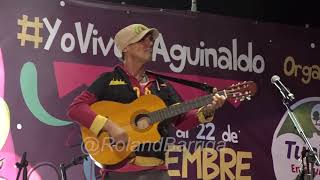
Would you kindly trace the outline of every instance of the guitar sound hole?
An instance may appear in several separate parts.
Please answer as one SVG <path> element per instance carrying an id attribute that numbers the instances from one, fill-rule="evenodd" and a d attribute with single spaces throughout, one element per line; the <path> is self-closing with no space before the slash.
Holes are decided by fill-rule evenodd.
<path id="1" fill-rule="evenodd" d="M 137 129 L 142 130 L 148 129 L 151 126 L 150 119 L 146 114 L 139 114 L 135 119 L 134 124 L 135 122 L 135 127 L 136 125 Z"/>

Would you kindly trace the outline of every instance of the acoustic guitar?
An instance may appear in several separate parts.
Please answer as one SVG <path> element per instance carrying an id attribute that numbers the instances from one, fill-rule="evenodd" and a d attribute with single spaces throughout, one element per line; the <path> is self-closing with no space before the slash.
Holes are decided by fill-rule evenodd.
<path id="1" fill-rule="evenodd" d="M 159 141 L 161 137 L 157 129 L 157 127 L 160 122 L 187 112 L 193 109 L 201 107 L 211 103 L 213 94 L 203 96 L 175 105 L 167 107 L 163 101 L 158 96 L 152 95 L 145 95 L 128 104 L 124 104 L 111 101 L 100 101 L 95 103 L 90 106 L 92 110 L 98 114 L 108 117 L 115 123 L 127 132 L 129 139 L 126 145 L 120 142 L 116 144 L 108 134 L 109 133 L 103 131 L 97 137 L 87 128 L 81 127 L 82 138 L 86 149 L 91 157 L 99 167 L 107 167 L 116 165 L 122 162 L 134 153 L 135 149 L 141 144 L 148 143 L 154 143 Z M 246 81 L 232 85 L 221 91 L 216 92 L 225 96 L 230 101 L 239 101 L 250 100 L 252 96 L 256 94 L 256 84 L 251 81 Z M 148 119 L 150 126 L 142 129 L 137 127 L 137 122 L 142 119 L 147 119 Z"/>

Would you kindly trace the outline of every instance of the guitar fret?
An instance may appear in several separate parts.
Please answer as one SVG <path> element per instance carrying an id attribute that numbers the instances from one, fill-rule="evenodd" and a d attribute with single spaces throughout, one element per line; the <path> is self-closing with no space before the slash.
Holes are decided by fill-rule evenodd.
<path id="1" fill-rule="evenodd" d="M 158 118 L 159 116 L 158 121 L 162 120 L 162 115 L 160 110 L 158 113 Z"/>
<path id="2" fill-rule="evenodd" d="M 164 110 L 162 110 L 161 109 L 160 114 L 161 119 L 165 119 L 165 117 Z"/>
<path id="3" fill-rule="evenodd" d="M 161 116 L 159 112 L 157 111 L 150 113 L 149 116 L 150 117 L 152 118 L 152 123 L 156 123 L 156 122 L 161 120 Z"/>
<path id="4" fill-rule="evenodd" d="M 177 113 L 178 115 L 177 111 L 180 110 L 176 107 L 178 106 L 172 106 L 172 107 L 171 111 L 168 111 L 168 117 L 174 117 Z"/>
<path id="5" fill-rule="evenodd" d="M 168 110 L 164 111 L 165 115 L 166 115 L 165 119 L 167 119 L 171 117 L 172 112 L 175 112 L 173 111 L 166 111 Z"/>
<path id="6" fill-rule="evenodd" d="M 175 107 L 172 107 L 172 108 L 169 112 L 167 108 L 165 112 L 166 114 L 167 115 L 166 118 L 170 118 L 174 113 L 175 109 Z"/>
<path id="7" fill-rule="evenodd" d="M 180 109 L 177 105 L 177 108 L 176 106 L 172 112 L 172 115 L 173 117 L 178 115 L 181 114 L 181 107 Z"/>
<path id="8" fill-rule="evenodd" d="M 148 116 L 150 119 L 150 123 L 155 123 L 156 119 L 156 113 L 154 112 L 152 112 L 148 114 Z"/>
<path id="9" fill-rule="evenodd" d="M 161 120 L 160 113 L 158 112 L 157 111 L 156 116 L 155 122 L 157 122 L 157 121 Z"/>
<path id="10" fill-rule="evenodd" d="M 167 119 L 168 117 L 167 112 L 166 114 L 167 111 L 165 109 L 162 111 L 163 119 Z"/>
<path id="11" fill-rule="evenodd" d="M 163 110 L 161 110 L 160 109 L 159 114 L 160 119 L 164 119 L 164 117 Z"/>

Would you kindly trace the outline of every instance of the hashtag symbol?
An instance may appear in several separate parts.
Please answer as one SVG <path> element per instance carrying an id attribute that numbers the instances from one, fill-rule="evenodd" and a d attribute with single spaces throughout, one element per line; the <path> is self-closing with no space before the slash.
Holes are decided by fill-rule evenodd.
<path id="1" fill-rule="evenodd" d="M 18 19 L 18 26 L 19 24 L 22 28 L 22 32 L 17 34 L 17 39 L 21 40 L 20 43 L 21 46 L 25 46 L 25 42 L 27 41 L 34 42 L 34 48 L 38 48 L 39 47 L 39 43 L 42 43 L 42 37 L 40 37 L 40 29 L 43 28 L 43 23 L 40 23 L 39 18 L 40 17 L 35 17 L 34 20 L 34 22 L 30 21 L 28 21 L 28 16 L 23 14 L 22 19 Z M 34 30 L 34 35 L 28 34 L 27 33 L 27 29 L 29 28 L 33 28 Z"/>

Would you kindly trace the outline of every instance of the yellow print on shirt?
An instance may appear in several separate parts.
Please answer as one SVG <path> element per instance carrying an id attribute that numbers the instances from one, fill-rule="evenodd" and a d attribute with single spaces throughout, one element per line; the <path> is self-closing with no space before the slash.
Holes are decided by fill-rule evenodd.
<path id="1" fill-rule="evenodd" d="M 123 85 L 127 84 L 127 83 L 120 79 L 121 80 L 118 80 L 112 79 L 109 84 L 110 85 Z"/>
<path id="2" fill-rule="evenodd" d="M 137 97 L 140 97 L 141 93 L 139 88 L 137 87 L 133 87 L 133 89 L 136 93 Z M 147 95 L 152 94 L 149 88 L 147 86 L 144 90 L 144 95 Z"/>

